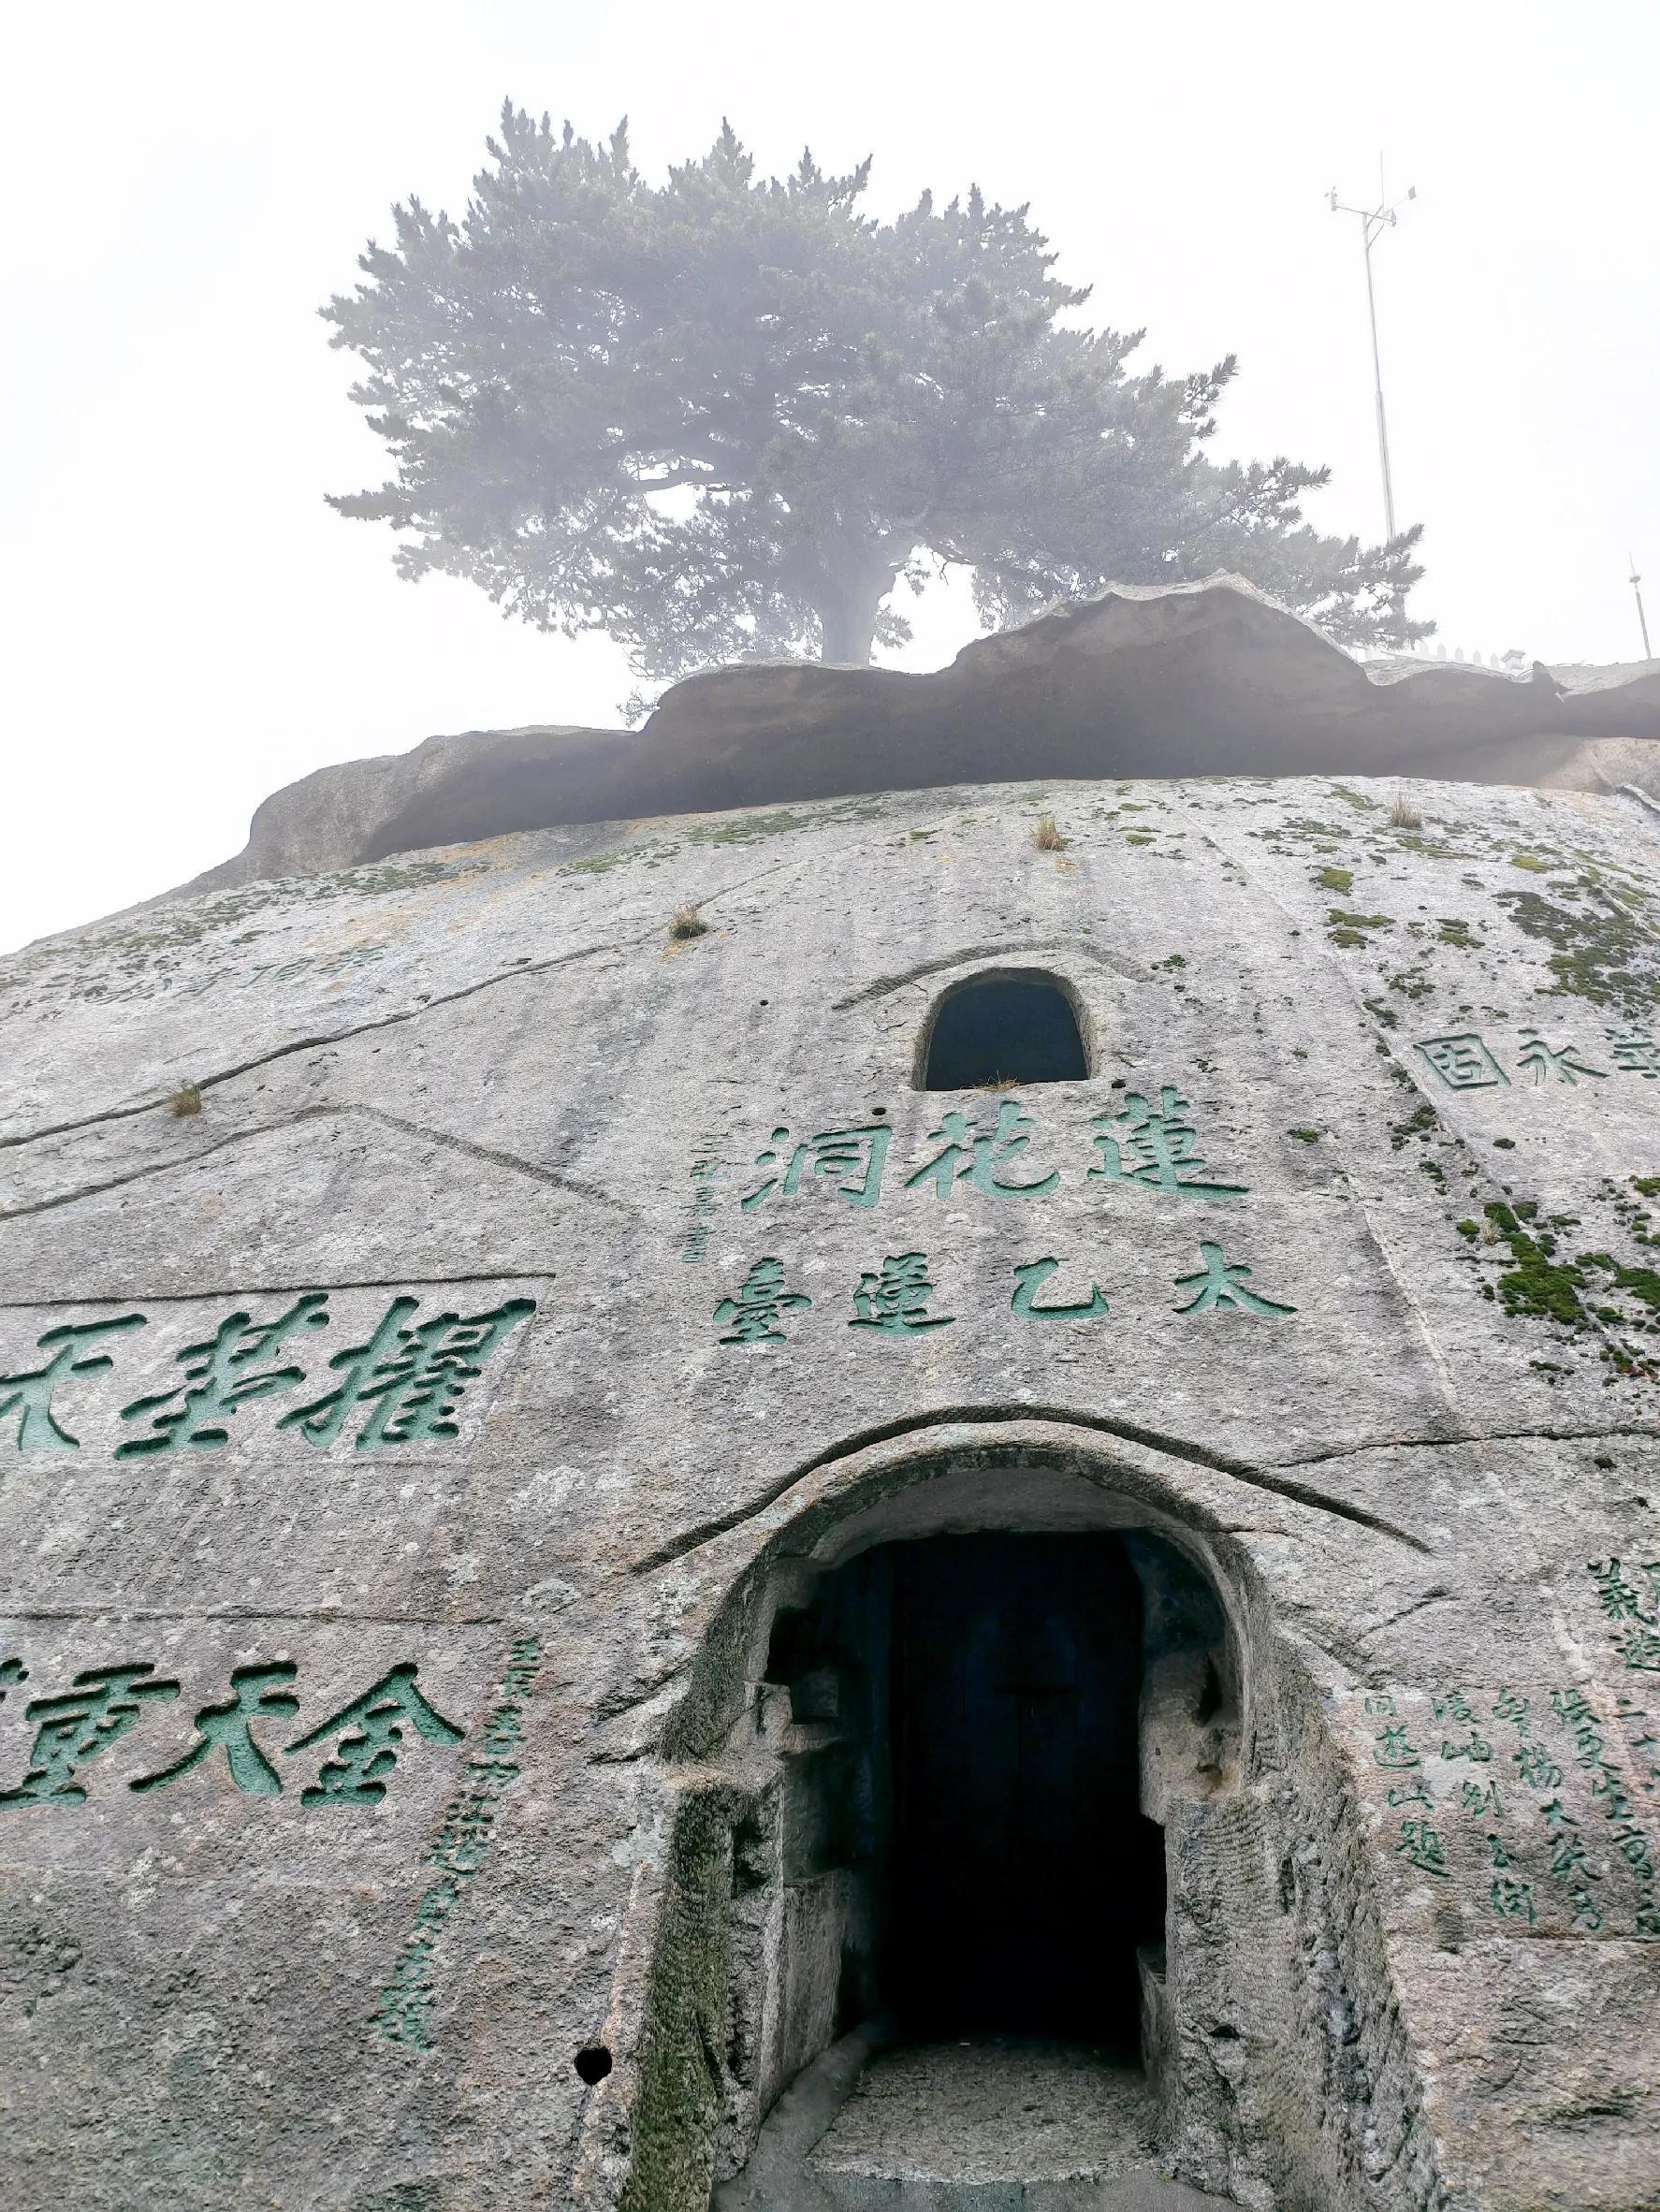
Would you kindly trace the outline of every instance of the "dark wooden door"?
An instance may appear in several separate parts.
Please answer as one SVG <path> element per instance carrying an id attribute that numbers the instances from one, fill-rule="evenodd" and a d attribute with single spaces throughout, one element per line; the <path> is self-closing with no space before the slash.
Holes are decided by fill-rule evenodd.
<path id="1" fill-rule="evenodd" d="M 896 1829 L 889 1948 L 895 2005 L 912 2029 L 931 2032 L 1001 2031 L 1133 2041 L 1136 2005 L 1133 1951 L 1158 1905 L 1149 1894 L 1149 1826 L 1137 1813 L 1137 1732 L 1141 1623 L 1140 1586 L 1115 1536 L 986 1535 L 935 1538 L 896 1547 L 893 1734 Z"/>

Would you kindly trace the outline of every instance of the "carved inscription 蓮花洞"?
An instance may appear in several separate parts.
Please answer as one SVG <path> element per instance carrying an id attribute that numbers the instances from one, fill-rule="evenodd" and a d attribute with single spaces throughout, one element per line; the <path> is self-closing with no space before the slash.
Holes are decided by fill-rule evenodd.
<path id="1" fill-rule="evenodd" d="M 1210 1179 L 1186 1100 L 1174 1085 L 1159 1086 L 1157 1104 L 1142 1092 L 1128 1092 L 1119 1110 L 1092 1117 L 1097 1162 L 1086 1171 L 1085 1181 L 1128 1185 L 1159 1194 L 1217 1201 L 1248 1196 L 1248 1186 Z M 936 1148 L 898 1180 L 903 1190 L 928 1190 L 940 1201 L 967 1190 L 996 1200 L 1020 1200 L 1048 1196 L 1062 1184 L 1061 1167 L 1027 1159 L 1036 1125 L 1019 1099 L 1001 1099 L 993 1114 L 947 1110 L 927 1141 Z M 740 1211 L 752 1212 L 773 1199 L 796 1197 L 808 1178 L 817 1179 L 851 1205 L 866 1210 L 880 1203 L 894 1132 L 882 1121 L 821 1130 L 795 1140 L 787 1125 L 777 1126 L 755 1163 L 770 1171 L 739 1198 Z"/>
<path id="2" fill-rule="evenodd" d="M 226 1317 L 211 1336 L 184 1346 L 176 1356 L 180 1380 L 121 1406 L 120 1419 L 137 1430 L 115 1448 L 120 1461 L 225 1446 L 241 1408 L 275 1395 L 320 1390 L 283 1413 L 276 1425 L 320 1448 L 351 1433 L 358 1449 L 454 1439 L 462 1397 L 512 1332 L 536 1309 L 535 1300 L 520 1296 L 472 1316 L 445 1310 L 419 1318 L 421 1302 L 411 1294 L 395 1297 L 367 1338 L 334 1354 L 315 1375 L 295 1355 L 308 1338 L 330 1325 L 328 1292 L 303 1292 L 284 1310 L 257 1319 L 243 1309 Z M 40 1363 L 0 1376 L 0 1420 L 15 1452 L 81 1448 L 59 1397 L 78 1377 L 111 1369 L 121 1337 L 149 1325 L 142 1312 L 57 1327 L 37 1337 L 36 1349 L 50 1355 Z"/>
<path id="3" fill-rule="evenodd" d="M 0 1790 L 0 1810 L 35 1805 L 75 1806 L 89 1796 L 83 1771 L 137 1726 L 150 1706 L 167 1704 L 180 1695 L 181 1682 L 156 1674 L 153 1661 L 137 1661 L 82 1670 L 65 1692 L 33 1699 L 22 1708 L 22 1719 L 34 1731 L 21 1780 Z M 327 1746 L 313 1781 L 299 1791 L 302 1805 L 371 1805 L 383 1799 L 407 1731 L 430 1743 L 459 1742 L 465 1732 L 435 1709 L 417 1686 L 417 1664 L 406 1661 L 393 1666 L 363 1693 L 281 1748 L 283 1758 Z M 283 1795 L 282 1772 L 258 1732 L 299 1714 L 298 1665 L 278 1659 L 239 1666 L 230 1673 L 230 1698 L 199 1709 L 191 1739 L 175 1759 L 128 1783 L 134 1792 L 151 1793 L 178 1783 L 221 1754 L 225 1775 L 239 1793 L 261 1797 Z M 27 1680 L 27 1668 L 13 1658 L 0 1662 L 0 1685 Z"/>
<path id="4" fill-rule="evenodd" d="M 541 1645 L 533 1636 L 515 1639 L 498 1695 L 477 1734 L 478 1746 L 463 1766 L 460 1786 L 446 1807 L 439 1831 L 424 1856 L 434 1874 L 418 1901 L 415 1926 L 405 1937 L 392 1975 L 381 1991 L 371 2022 L 381 2039 L 413 2048 L 427 2048 L 436 1993 L 431 1972 L 433 1952 L 466 1885 L 476 1876 L 491 1847 L 497 1800 L 521 1772 L 515 1754 L 523 1739 L 523 1709 L 541 1668 Z"/>
<path id="5" fill-rule="evenodd" d="M 798 1193 L 805 1174 L 819 1176 L 852 1205 L 871 1208 L 878 1201 L 893 1131 L 883 1125 L 868 1125 L 821 1131 L 794 1142 L 788 1127 L 775 1127 L 768 1145 L 757 1157 L 755 1164 L 774 1171 L 739 1199 L 743 1211 L 754 1210 L 775 1193 L 791 1198 Z"/>

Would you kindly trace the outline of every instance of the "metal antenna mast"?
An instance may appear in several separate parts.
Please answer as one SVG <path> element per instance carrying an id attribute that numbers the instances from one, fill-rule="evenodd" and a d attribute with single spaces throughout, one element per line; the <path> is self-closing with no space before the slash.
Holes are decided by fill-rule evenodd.
<path id="1" fill-rule="evenodd" d="M 1641 575 L 1636 571 L 1635 557 L 1628 551 L 1628 561 L 1631 571 L 1629 578 L 1634 593 L 1642 638 L 1645 660 L 1653 658 L 1652 650 L 1640 589 Z"/>
<path id="2" fill-rule="evenodd" d="M 1336 186 L 1331 189 L 1329 196 L 1331 211 L 1357 215 L 1361 225 L 1375 380 L 1376 422 L 1388 538 L 1392 540 L 1397 532 L 1382 383 L 1372 261 L 1373 246 L 1385 230 L 1397 225 L 1399 207 L 1416 198 L 1416 187 L 1409 187 L 1403 200 L 1388 204 L 1383 177 L 1383 158 L 1379 156 L 1379 203 L 1373 209 L 1360 209 L 1339 202 Z"/>

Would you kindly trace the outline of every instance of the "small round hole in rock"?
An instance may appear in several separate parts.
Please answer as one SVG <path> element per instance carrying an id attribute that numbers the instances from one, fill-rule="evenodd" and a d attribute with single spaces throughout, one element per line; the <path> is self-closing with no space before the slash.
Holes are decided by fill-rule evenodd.
<path id="1" fill-rule="evenodd" d="M 593 2086 L 609 2074 L 613 2066 L 612 2055 L 605 2045 L 594 2045 L 582 2048 L 575 2054 L 575 2066 L 581 2080 L 589 2086 Z"/>

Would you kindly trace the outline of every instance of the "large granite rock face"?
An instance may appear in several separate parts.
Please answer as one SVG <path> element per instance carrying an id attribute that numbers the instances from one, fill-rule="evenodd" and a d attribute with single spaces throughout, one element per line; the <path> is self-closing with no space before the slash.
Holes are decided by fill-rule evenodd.
<path id="1" fill-rule="evenodd" d="M 881 1724 L 857 1664 L 812 1627 L 854 1619 L 886 1548 L 949 1531 L 1120 1532 L 1145 1598 L 1139 1806 L 1164 1830 L 1166 1943 L 1142 1958 L 1143 2025 L 1169 2171 L 1240 2205 L 1349 2212 L 1639 2212 L 1660 2170 L 1660 1277 L 1653 1265 L 1660 1175 L 1660 834 L 1637 799 L 1468 785 L 1386 783 L 1313 779 L 965 785 L 719 814 L 557 827 L 206 894 L 46 942 L 6 965 L 0 1210 L 0 2202 L 23 2206 L 696 2212 L 747 2158 L 765 2107 L 866 2001 L 881 1909 Z M 1052 976 L 1082 1015 L 1087 1079 L 944 1095 L 914 1087 L 941 997 L 985 972 Z M 1089 1857 L 1031 1873 L 1085 1893 Z"/>

